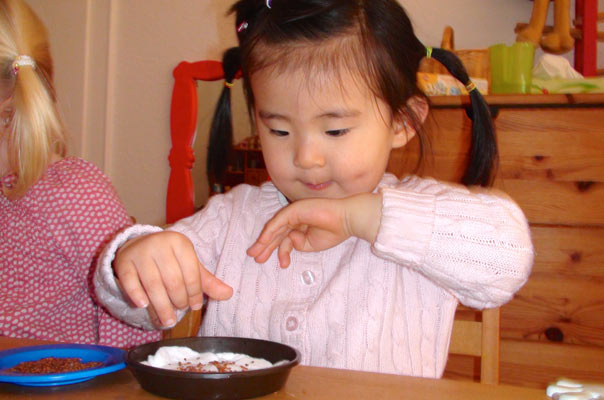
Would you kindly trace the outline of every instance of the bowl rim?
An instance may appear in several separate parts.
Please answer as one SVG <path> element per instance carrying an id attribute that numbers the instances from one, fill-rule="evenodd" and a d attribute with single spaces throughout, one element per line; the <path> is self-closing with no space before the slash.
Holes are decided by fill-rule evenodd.
<path id="1" fill-rule="evenodd" d="M 300 363 L 301 355 L 297 349 L 291 346 L 279 342 L 262 339 L 243 337 L 215 336 L 201 336 L 197 337 L 163 339 L 155 342 L 146 343 L 135 347 L 127 351 L 126 360 L 126 365 L 130 368 L 151 374 L 181 378 L 204 379 L 220 379 L 247 378 L 272 374 L 275 374 L 293 367 Z M 156 350 L 163 346 L 177 345 L 172 343 L 179 343 L 184 341 L 197 340 L 203 340 L 205 339 L 228 340 L 245 340 L 257 342 L 262 342 L 282 347 L 295 353 L 295 357 L 285 363 L 266 368 L 244 371 L 222 372 L 193 372 L 173 370 L 145 365 L 140 361 L 133 359 L 133 352 L 143 346 L 154 345 L 160 343 L 165 343 L 158 346 Z"/>

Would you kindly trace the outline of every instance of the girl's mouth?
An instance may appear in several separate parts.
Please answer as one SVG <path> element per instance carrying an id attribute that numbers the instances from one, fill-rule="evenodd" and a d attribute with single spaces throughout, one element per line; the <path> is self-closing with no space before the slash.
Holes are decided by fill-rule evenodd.
<path id="1" fill-rule="evenodd" d="M 323 182 L 325 183 L 313 184 L 309 183 L 305 183 L 306 187 L 314 191 L 320 191 L 325 189 L 331 185 L 331 182 Z"/>

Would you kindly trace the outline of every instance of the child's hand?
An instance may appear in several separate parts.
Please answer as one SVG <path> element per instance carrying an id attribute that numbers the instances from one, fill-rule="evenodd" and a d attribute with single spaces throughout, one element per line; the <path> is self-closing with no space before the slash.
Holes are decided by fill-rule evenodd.
<path id="1" fill-rule="evenodd" d="M 205 268 L 199 261 L 190 240 L 185 236 L 176 232 L 164 231 L 137 238 L 129 241 L 118 250 L 113 265 L 114 271 L 123 290 L 135 305 L 139 307 L 146 307 L 151 304 L 163 326 L 172 326 L 177 321 L 173 308 L 184 309 L 188 306 L 196 310 L 202 307 L 204 293 L 210 297 L 219 300 L 229 299 L 232 295 L 232 288 L 218 279 Z"/>
<path id="2" fill-rule="evenodd" d="M 324 250 L 335 246 L 352 236 L 356 236 L 372 242 L 375 240 L 381 215 L 381 196 L 376 194 L 362 194 L 343 199 L 306 199 L 297 201 L 280 210 L 272 219 L 268 221 L 256 242 L 246 252 L 259 263 L 265 262 L 277 247 L 280 266 L 285 269 L 290 263 L 290 254 L 293 248 L 299 251 L 311 252 Z"/>

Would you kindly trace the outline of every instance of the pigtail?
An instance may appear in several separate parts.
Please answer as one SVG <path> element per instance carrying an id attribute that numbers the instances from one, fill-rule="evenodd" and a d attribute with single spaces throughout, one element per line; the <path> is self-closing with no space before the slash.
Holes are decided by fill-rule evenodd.
<path id="1" fill-rule="evenodd" d="M 40 178 L 50 162 L 50 156 L 54 153 L 64 157 L 66 150 L 66 146 L 63 127 L 52 96 L 38 74 L 32 67 L 20 68 L 15 84 L 14 99 L 14 112 L 10 125 L 14 134 L 10 136 L 8 144 L 10 163 L 17 175 L 17 181 L 11 191 L 11 197 L 20 197 Z"/>
<path id="2" fill-rule="evenodd" d="M 470 115 L 472 122 L 472 128 L 471 147 L 468 165 L 461 181 L 466 185 L 472 185 L 491 186 L 498 157 L 497 143 L 496 138 L 495 131 L 489 107 L 481 94 L 477 89 L 469 90 L 472 108 Z M 455 54 L 449 51 L 435 47 L 432 51 L 432 57 L 440 62 L 454 77 L 465 85 L 473 85 L 463 64 Z"/>
<path id="3" fill-rule="evenodd" d="M 231 99 L 231 86 L 240 67 L 241 62 L 240 47 L 233 47 L 225 52 L 223 56 L 223 64 L 225 84 L 217 104 L 211 126 L 210 130 L 207 163 L 207 175 L 210 180 L 215 179 L 220 179 L 223 175 L 228 163 L 228 157 L 230 153 L 233 142 L 233 129 Z"/>
<path id="4" fill-rule="evenodd" d="M 3 45 L 0 51 L 0 59 L 4 60 L 1 71 L 3 82 L 10 82 L 10 87 L 3 88 L 3 97 L 12 99 L 12 107 L 3 110 L 2 122 L 9 133 L 6 144 L 9 170 L 16 174 L 16 180 L 10 188 L 4 188 L 5 194 L 12 199 L 19 199 L 40 178 L 48 166 L 53 152 L 64 157 L 66 152 L 66 143 L 65 130 L 56 105 L 55 91 L 52 81 L 53 67 L 49 47 L 47 31 L 42 22 L 24 2 L 4 2 L 0 19 L 0 37 Z"/>

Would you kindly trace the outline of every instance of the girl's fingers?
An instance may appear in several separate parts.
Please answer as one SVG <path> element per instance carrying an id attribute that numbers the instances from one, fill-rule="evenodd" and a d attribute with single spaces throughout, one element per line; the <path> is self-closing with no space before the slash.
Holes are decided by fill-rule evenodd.
<path id="1" fill-rule="evenodd" d="M 173 251 L 153 255 L 154 266 L 159 272 L 165 288 L 171 301 L 173 306 L 178 309 L 185 309 L 188 305 L 188 298 L 183 275 L 180 264 Z"/>
<path id="2" fill-rule="evenodd" d="M 247 254 L 260 263 L 266 262 L 275 249 L 281 246 L 283 241 L 286 240 L 292 229 L 306 229 L 306 225 L 300 226 L 296 213 L 296 207 L 295 204 L 287 207 L 278 212 L 265 226 L 254 244 L 248 249 Z M 291 252 L 291 247 L 288 252 Z"/>
<path id="3" fill-rule="evenodd" d="M 299 251 L 307 250 L 306 249 L 306 232 L 305 232 L 298 230 L 294 230 L 289 233 L 289 237 L 292 243 L 293 248 L 294 248 Z"/>
<path id="4" fill-rule="evenodd" d="M 149 294 L 150 303 L 153 307 L 159 319 L 163 326 L 170 327 L 176 323 L 176 318 L 172 302 L 167 292 L 161 275 L 154 262 L 155 261 L 149 260 L 150 264 L 146 266 L 137 265 L 138 274 L 145 291 Z M 144 273 L 140 272 L 144 267 Z"/>
<path id="5" fill-rule="evenodd" d="M 269 245 L 265 246 L 264 247 L 261 251 L 255 258 L 255 259 L 258 263 L 262 263 L 266 262 L 275 249 L 277 248 L 281 240 L 280 237 L 278 238 L 274 238 Z"/>
<path id="6" fill-rule="evenodd" d="M 257 240 L 248 250 L 248 254 L 256 260 L 256 262 L 262 263 L 266 261 L 287 235 L 288 226 L 282 226 L 276 231 L 272 229 L 269 222 Z"/>
<path id="7" fill-rule="evenodd" d="M 147 307 L 149 304 L 149 299 L 140 281 L 136 268 L 132 262 L 128 261 L 119 263 L 115 261 L 114 271 L 118 280 L 119 285 L 124 293 L 126 293 L 129 298 L 136 307 L 143 308 Z"/>
<path id="8" fill-rule="evenodd" d="M 286 237 L 281 243 L 278 250 L 278 257 L 281 268 L 287 268 L 290 264 L 290 254 L 292 250 L 292 242 L 289 237 Z"/>
<path id="9" fill-rule="evenodd" d="M 198 266 L 199 265 L 198 260 L 193 248 L 188 245 L 184 250 L 184 254 L 179 252 L 174 255 L 180 267 L 182 274 L 186 291 L 188 305 L 194 310 L 200 310 L 203 304 L 203 295 L 201 277 Z"/>
<path id="10" fill-rule="evenodd" d="M 265 245 L 261 243 L 257 242 L 256 241 L 253 245 L 248 248 L 247 253 L 249 257 L 255 258 L 260 254 L 265 247 Z"/>
<path id="11" fill-rule="evenodd" d="M 232 296 L 233 290 L 230 286 L 226 284 L 216 277 L 211 273 L 200 263 L 198 263 L 198 267 L 201 278 L 201 283 L 203 292 L 207 294 L 211 298 L 218 300 L 224 300 L 228 299 Z"/>

